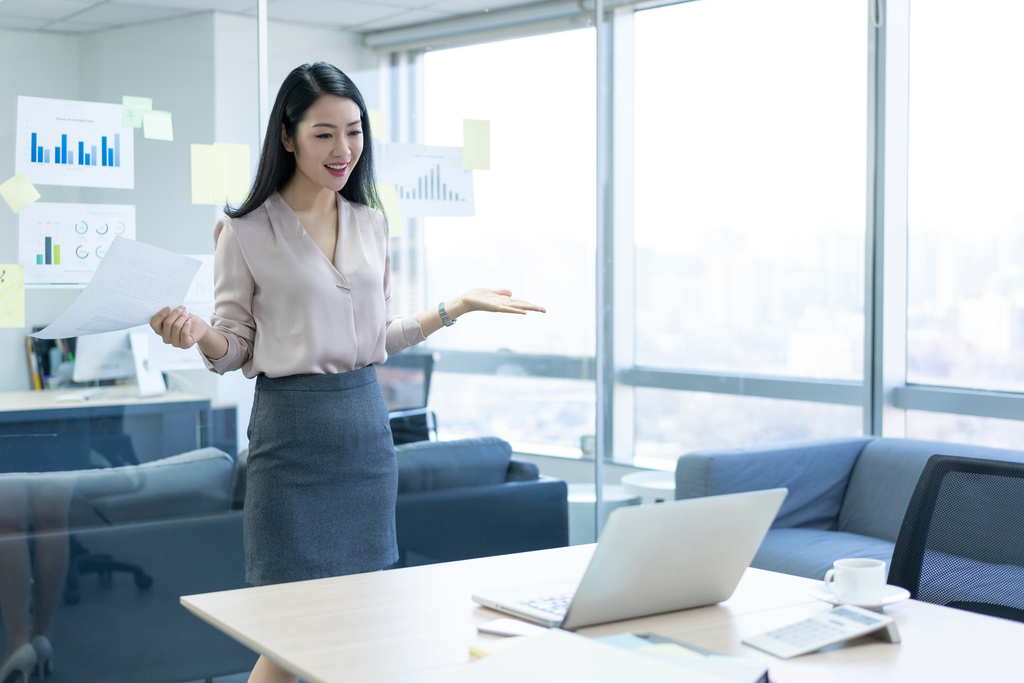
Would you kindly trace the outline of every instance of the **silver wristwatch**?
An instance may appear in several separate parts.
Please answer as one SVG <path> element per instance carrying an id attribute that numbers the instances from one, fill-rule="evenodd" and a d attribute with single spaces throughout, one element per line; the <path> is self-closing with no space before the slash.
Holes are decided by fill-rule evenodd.
<path id="1" fill-rule="evenodd" d="M 445 327 L 449 327 L 455 324 L 456 320 L 451 320 L 448 316 L 445 309 L 444 302 L 438 303 L 438 310 Z"/>

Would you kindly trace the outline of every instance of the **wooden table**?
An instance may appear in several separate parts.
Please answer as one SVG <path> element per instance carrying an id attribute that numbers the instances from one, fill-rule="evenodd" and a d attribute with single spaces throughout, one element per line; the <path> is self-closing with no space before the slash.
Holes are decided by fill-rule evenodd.
<path id="1" fill-rule="evenodd" d="M 493 637 L 477 634 L 475 625 L 501 615 L 470 601 L 472 591 L 581 576 L 595 547 L 587 545 L 335 578 L 183 597 L 180 602 L 197 616 L 313 683 L 373 681 L 439 681 L 469 663 L 468 644 Z M 742 638 L 791 623 L 830 608 L 807 594 L 808 579 L 749 568 L 732 598 L 717 605 L 581 629 L 584 636 L 650 631 L 719 652 L 765 661 L 769 666 L 822 667 L 840 681 L 900 682 L 919 681 L 1019 681 L 1024 667 L 1024 624 L 1017 623 L 911 600 L 885 608 L 896 620 L 904 642 L 894 646 L 863 637 L 839 649 L 805 656 L 784 662 L 740 643 Z"/>

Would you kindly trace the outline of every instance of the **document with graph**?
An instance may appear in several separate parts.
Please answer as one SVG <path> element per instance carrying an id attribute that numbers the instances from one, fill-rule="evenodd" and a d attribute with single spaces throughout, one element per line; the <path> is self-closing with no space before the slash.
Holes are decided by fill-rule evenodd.
<path id="1" fill-rule="evenodd" d="M 383 162 L 380 166 L 380 183 L 395 183 L 400 214 L 404 218 L 416 218 L 434 216 L 475 216 L 473 180 L 472 171 L 463 171 L 462 147 L 450 147 L 392 143 L 383 147 Z"/>
<path id="2" fill-rule="evenodd" d="M 34 185 L 52 185 L 134 189 L 134 128 L 122 126 L 122 103 L 114 104 L 18 96 L 15 173 L 24 172 Z"/>

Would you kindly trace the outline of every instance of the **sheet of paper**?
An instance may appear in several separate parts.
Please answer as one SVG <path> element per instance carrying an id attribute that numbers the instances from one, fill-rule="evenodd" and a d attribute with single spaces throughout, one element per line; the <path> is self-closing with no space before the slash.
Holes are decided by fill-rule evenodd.
<path id="1" fill-rule="evenodd" d="M 687 671 L 685 679 L 681 678 L 679 668 L 621 648 L 597 642 L 585 637 L 553 629 L 549 633 L 541 636 L 523 638 L 513 646 L 474 662 L 442 680 L 451 683 L 557 683 L 569 681 L 587 681 L 593 683 L 621 683 L 625 681 L 642 681 L 646 683 L 673 682 L 684 680 L 688 683 L 724 683 L 722 678 L 696 671 Z"/>
<path id="2" fill-rule="evenodd" d="M 159 395 L 166 392 L 166 385 L 161 372 L 152 368 L 149 359 L 149 337 L 145 330 L 130 331 L 130 341 L 134 362 L 136 378 L 139 389 L 139 395 L 143 397 Z"/>
<path id="3" fill-rule="evenodd" d="M 143 112 L 143 130 L 145 138 L 158 140 L 173 141 L 172 113 L 168 111 L 152 110 Z"/>
<path id="4" fill-rule="evenodd" d="M 629 650 L 652 645 L 650 641 L 639 637 L 629 632 L 595 638 L 599 642 Z"/>
<path id="5" fill-rule="evenodd" d="M 216 204 L 228 203 L 237 204 L 244 202 L 248 194 L 250 186 L 250 145 L 244 144 L 213 143 L 213 163 L 214 173 L 213 196 Z"/>
<path id="6" fill-rule="evenodd" d="M 24 172 L 20 172 L 0 185 L 0 194 L 8 204 L 14 213 L 18 213 L 31 204 L 39 199 L 41 196 L 29 180 Z"/>
<path id="7" fill-rule="evenodd" d="M 372 139 L 383 140 L 387 139 L 387 122 L 386 115 L 382 112 L 375 110 L 368 110 L 368 115 Z"/>
<path id="8" fill-rule="evenodd" d="M 208 323 L 214 310 L 214 255 L 192 255 L 191 257 L 202 263 L 182 303 L 187 311 L 201 318 Z M 163 372 L 194 369 L 205 369 L 205 365 L 197 348 L 179 349 L 163 342 L 161 338 L 147 326 L 149 342 L 149 368 Z"/>
<path id="9" fill-rule="evenodd" d="M 122 125 L 127 127 L 142 128 L 143 116 L 144 112 L 152 110 L 152 98 L 128 96 L 123 96 L 122 113 Z"/>
<path id="10" fill-rule="evenodd" d="M 462 167 L 464 171 L 477 170 L 490 170 L 490 142 L 489 121 L 464 119 L 464 136 L 462 158 Z"/>
<path id="11" fill-rule="evenodd" d="M 15 154 L 15 172 L 26 172 L 36 185 L 53 185 L 134 189 L 134 130 L 123 125 L 123 106 L 119 104 L 18 96 Z"/>
<path id="12" fill-rule="evenodd" d="M 191 195 L 193 204 L 217 204 L 214 200 L 214 145 L 200 144 L 191 144 Z"/>
<path id="13" fill-rule="evenodd" d="M 392 143 L 382 147 L 382 164 L 379 178 L 382 183 L 395 183 L 399 204 L 403 218 L 415 218 L 431 216 L 473 216 L 475 212 L 474 204 L 473 173 L 462 169 L 462 148 Z"/>
<path id="14" fill-rule="evenodd" d="M 386 183 L 375 186 L 382 203 L 383 212 L 387 219 L 390 237 L 401 237 L 403 234 L 403 227 L 395 183 Z"/>
<path id="15" fill-rule="evenodd" d="M 26 269 L 26 287 L 31 288 L 81 288 L 87 284 L 116 236 L 134 240 L 136 235 L 135 207 L 131 205 L 118 205 L 38 202 L 22 211 L 19 216 L 19 241 L 18 260 Z"/>
<path id="16" fill-rule="evenodd" d="M 145 324 L 163 307 L 174 308 L 181 304 L 201 264 L 198 260 L 149 245 L 118 237 L 114 240 L 92 278 L 82 293 L 58 319 L 41 331 L 31 336 L 46 339 L 65 338 L 125 329 Z"/>
<path id="17" fill-rule="evenodd" d="M 0 264 L 0 327 L 19 328 L 25 328 L 25 309 L 24 266 L 17 264 Z"/>

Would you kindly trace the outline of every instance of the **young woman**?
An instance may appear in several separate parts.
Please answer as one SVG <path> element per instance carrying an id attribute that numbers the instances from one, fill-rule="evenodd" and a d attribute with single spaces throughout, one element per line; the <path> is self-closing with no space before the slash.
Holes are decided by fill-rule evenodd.
<path id="1" fill-rule="evenodd" d="M 377 207 L 368 114 L 361 95 L 350 79 L 333 65 L 319 63 L 297 67 L 283 82 L 273 109 L 256 178 L 248 199 L 215 226 L 215 312 L 209 324 L 182 308 L 161 310 L 150 323 L 165 342 L 183 349 L 197 344 L 209 369 L 219 373 L 241 368 L 246 376 L 258 378 L 250 423 L 244 527 L 247 583 L 261 585 L 380 570 L 396 561 L 395 513 L 397 468 L 385 405 L 372 365 L 417 343 L 467 313 L 478 310 L 520 314 L 545 309 L 512 297 L 508 290 L 476 289 L 416 316 L 396 317 L 392 314 L 388 225 Z M 290 674 L 261 656 L 249 681 L 296 681 Z"/>

